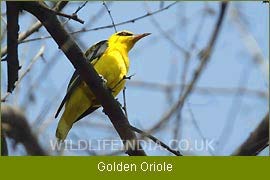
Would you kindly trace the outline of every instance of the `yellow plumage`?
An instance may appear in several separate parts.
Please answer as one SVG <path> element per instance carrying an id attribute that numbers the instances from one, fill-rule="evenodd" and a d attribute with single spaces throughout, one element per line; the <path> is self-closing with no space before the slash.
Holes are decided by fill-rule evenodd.
<path id="1" fill-rule="evenodd" d="M 96 48 L 99 43 L 95 45 L 88 49 L 86 53 L 86 57 L 90 55 L 91 63 L 94 67 L 98 74 L 102 76 L 106 83 L 107 87 L 111 89 L 113 96 L 117 96 L 122 89 L 124 88 L 125 84 L 125 79 L 122 79 L 127 75 L 129 68 L 129 63 L 128 52 L 138 40 L 150 34 L 147 33 L 136 35 L 128 31 L 122 31 L 112 35 L 106 42 L 106 48 L 104 48 L 105 42 Z M 84 81 L 76 81 L 77 85 L 72 90 L 69 96 L 64 98 L 63 103 L 65 100 L 65 109 L 61 118 L 60 119 L 56 132 L 56 137 L 60 140 L 64 140 L 66 137 L 74 122 L 80 119 L 85 112 L 89 109 L 90 113 L 96 109 L 100 106 L 95 97 Z M 71 82 L 70 85 L 72 86 L 74 82 Z M 58 111 L 61 109 L 61 104 L 60 107 Z"/>

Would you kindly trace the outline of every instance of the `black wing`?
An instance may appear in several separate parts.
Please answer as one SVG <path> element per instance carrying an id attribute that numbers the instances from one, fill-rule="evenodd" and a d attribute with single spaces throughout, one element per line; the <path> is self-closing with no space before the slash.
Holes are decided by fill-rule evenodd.
<path id="1" fill-rule="evenodd" d="M 74 123 L 80 120 L 81 119 L 86 116 L 93 112 L 101 106 L 92 106 L 90 107 L 77 119 L 76 120 L 75 122 L 74 120 Z"/>
<path id="2" fill-rule="evenodd" d="M 107 41 L 108 40 L 104 40 L 97 43 L 91 47 L 85 52 L 85 56 L 86 56 L 90 63 L 95 60 L 98 60 L 106 50 L 108 46 Z M 76 69 L 72 76 L 68 85 L 67 92 L 60 105 L 55 115 L 55 119 L 58 116 L 65 103 L 69 98 L 75 89 L 79 86 L 82 81 L 77 70 Z M 91 107 L 76 120 L 78 120 L 89 114 L 98 108 L 99 107 Z M 92 108 L 94 109 L 91 109 Z"/>

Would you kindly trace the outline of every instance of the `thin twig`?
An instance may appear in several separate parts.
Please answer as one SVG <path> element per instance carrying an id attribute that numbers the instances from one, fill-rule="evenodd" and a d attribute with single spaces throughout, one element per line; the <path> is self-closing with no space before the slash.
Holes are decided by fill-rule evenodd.
<path id="1" fill-rule="evenodd" d="M 182 156 L 180 152 L 178 151 L 176 151 L 172 149 L 164 143 L 155 137 L 150 134 L 147 133 L 131 125 L 130 124 L 130 128 L 136 132 L 141 134 L 143 139 L 143 137 L 147 137 L 157 144 L 161 145 L 163 147 L 170 152 L 176 155 L 177 156 Z"/>
<path id="2" fill-rule="evenodd" d="M 148 17 L 156 14 L 168 9 L 177 3 L 178 2 L 175 2 L 163 8 L 156 11 L 154 11 L 151 13 L 147 13 L 141 16 L 125 21 L 118 23 L 115 24 L 115 27 L 131 23 L 135 23 L 137 21 Z M 104 29 L 113 28 L 113 25 L 109 24 L 111 25 L 102 26 L 94 28 L 87 29 L 83 29 L 76 31 L 68 33 L 71 35 L 83 32 L 97 31 L 98 30 Z M 44 37 L 35 38 L 27 40 L 26 40 L 20 43 L 24 43 L 34 41 L 48 39 L 53 37 L 49 36 L 46 36 Z"/>
<path id="3" fill-rule="evenodd" d="M 195 45 L 200 35 L 200 34 L 202 27 L 204 24 L 205 15 L 206 15 L 205 11 L 203 11 L 203 15 L 199 17 L 201 17 L 201 20 L 200 18 L 199 23 L 195 33 L 194 33 L 189 49 L 189 54 L 185 54 L 184 59 L 184 63 L 182 69 L 181 78 L 180 76 L 181 82 L 182 84 L 186 84 L 186 78 L 188 71 L 189 65 L 191 60 L 191 56 L 193 53 L 195 49 Z M 182 118 L 182 110 L 179 110 L 177 113 L 176 118 L 176 122 L 174 130 L 174 139 L 177 139 L 180 131 L 180 126 Z M 183 94 L 185 87 L 180 85 L 180 92 L 178 97 L 179 97 L 180 99 Z M 175 143 L 173 147 L 176 146 L 176 143 Z M 189 104 L 188 101 L 187 104 Z M 191 112 L 191 107 L 190 110 Z"/>
<path id="4" fill-rule="evenodd" d="M 181 77 L 181 81 L 184 85 L 186 82 L 186 78 L 188 70 L 188 68 L 190 60 L 190 55 L 186 55 L 184 59 L 184 64 L 182 70 Z M 180 127 L 182 116 L 182 110 L 180 110 L 177 112 L 176 119 L 176 123 L 174 127 L 174 139 L 177 139 L 180 131 Z M 180 90 L 179 95 L 178 97 L 181 98 L 182 94 L 183 96 L 184 90 L 184 86 L 180 86 Z M 173 141 L 175 142 L 173 146 L 173 147 L 176 146 L 176 142 L 177 141 Z"/>
<path id="5" fill-rule="evenodd" d="M 189 102 L 187 102 L 187 107 L 190 114 L 191 118 L 192 121 L 194 126 L 195 126 L 195 128 L 200 136 L 203 140 L 206 140 L 206 138 L 203 133 L 200 127 L 195 118 L 195 116 L 192 110 Z M 214 155 L 214 152 L 212 152 L 211 148 L 208 148 L 208 152 L 212 155 Z"/>
<path id="6" fill-rule="evenodd" d="M 76 16 L 75 15 L 77 16 L 77 14 L 84 6 L 85 8 L 85 6 L 88 2 L 89 1 L 85 1 L 82 5 L 77 8 L 73 14 L 72 12 L 72 16 Z M 70 18 L 64 22 L 63 25 L 65 25 L 68 21 L 69 23 Z"/>
<path id="7" fill-rule="evenodd" d="M 37 78 L 34 80 L 30 82 L 32 83 L 28 86 L 24 88 L 26 88 L 25 90 L 27 93 L 24 97 L 21 104 L 22 104 L 22 107 L 28 107 L 29 105 L 30 100 L 33 95 L 34 92 L 38 90 L 38 89 L 41 84 L 40 82 L 45 80 L 46 78 L 50 73 L 50 72 L 54 69 L 50 67 L 54 67 L 57 62 L 60 62 L 58 61 L 54 60 L 58 58 L 60 51 L 58 50 L 54 50 L 57 52 L 53 53 L 51 54 L 53 54 L 49 59 L 45 65 L 45 66 L 41 71 L 40 73 L 35 76 Z"/>
<path id="8" fill-rule="evenodd" d="M 5 18 L 1 15 L 1 22 L 2 20 L 4 24 L 7 25 L 7 22 Z"/>
<path id="9" fill-rule="evenodd" d="M 196 42 L 198 42 L 200 36 L 205 23 L 206 18 L 206 14 L 207 16 L 209 9 L 208 11 L 209 7 L 208 8 L 206 3 L 203 13 L 202 11 L 202 15 L 199 17 L 201 17 L 199 21 L 199 23 L 196 29 L 196 32 L 195 32 L 190 45 L 190 47 L 193 51 L 196 47 Z"/>
<path id="10" fill-rule="evenodd" d="M 268 98 L 268 93 L 260 90 L 244 88 L 242 87 L 233 87 L 229 88 L 225 87 L 208 87 L 196 86 L 194 89 L 194 93 L 198 93 L 204 95 L 210 95 L 214 94 L 219 95 L 231 95 L 235 93 L 236 91 L 240 90 L 243 95 L 254 96 L 256 96 L 263 99 Z M 165 84 L 153 82 L 139 81 L 129 81 L 131 82 L 127 82 L 127 86 L 140 88 L 144 88 L 153 91 L 151 90 L 158 91 L 163 91 L 165 92 L 169 90 L 167 89 L 173 90 L 177 90 L 177 92 L 180 87 L 186 88 L 191 84 Z"/>
<path id="11" fill-rule="evenodd" d="M 224 147 L 228 144 L 228 140 L 230 139 L 231 135 L 232 134 L 227 132 L 232 132 L 234 129 L 234 125 L 239 113 L 241 110 L 242 103 L 243 99 L 243 94 L 240 89 L 235 92 L 235 93 L 232 101 L 226 118 L 226 122 L 220 133 L 220 135 L 217 141 L 218 142 L 217 146 L 219 147 L 215 148 L 216 153 L 218 153 L 222 151 Z M 238 82 L 239 86 L 245 88 L 245 87 L 247 84 L 250 77 L 250 72 L 249 65 L 247 64 L 245 64 L 245 66 L 240 74 Z"/>
<path id="12" fill-rule="evenodd" d="M 3 28 L 1 32 L 0 40 L 2 43 L 2 41 L 5 37 L 7 29 L 5 25 L 4 30 Z M 7 25 L 7 23 L 5 19 L 4 20 L 3 16 L 1 16 L 1 22 L 4 22 L 4 24 Z"/>
<path id="13" fill-rule="evenodd" d="M 116 34 L 117 31 L 113 18 L 111 14 L 111 12 L 108 7 L 105 1 L 103 1 L 103 4 L 107 11 L 110 17 L 112 24 L 113 28 L 114 28 Z"/>
<path id="14" fill-rule="evenodd" d="M 59 16 L 65 17 L 69 19 L 71 19 L 78 22 L 82 24 L 84 24 L 84 21 L 78 18 L 77 14 L 74 13 L 71 15 L 66 14 L 58 11 L 56 11 L 53 9 L 51 9 L 46 6 L 44 6 L 44 9 L 48 11 L 50 13 L 52 13 Z"/>
<path id="15" fill-rule="evenodd" d="M 183 53 L 185 57 L 186 56 L 189 56 L 189 52 L 184 48 L 177 43 L 170 35 L 166 33 L 166 31 L 162 29 L 162 28 L 156 19 L 152 16 L 150 16 L 151 20 L 151 22 L 156 28 L 160 33 L 161 35 L 165 37 L 165 39 L 169 41 L 173 46 L 174 47 L 179 50 L 179 52 Z M 152 13 L 147 6 L 146 2 L 145 5 L 145 7 L 148 13 L 150 14 Z"/>
<path id="16" fill-rule="evenodd" d="M 172 149 L 164 143 L 155 137 L 150 134 L 148 134 L 141 130 L 131 125 L 130 124 L 130 128 L 136 132 L 141 134 L 142 136 L 142 138 L 147 137 L 157 144 L 161 145 L 163 147 L 170 152 L 176 155 L 177 156 L 182 156 L 179 151 L 176 151 Z M 128 120 L 127 106 L 126 101 L 126 97 L 125 90 L 126 92 L 126 87 L 124 87 L 123 92 L 123 98 L 124 104 L 123 109 Z M 123 79 L 126 78 L 124 79 L 129 79 L 133 76 L 132 75 L 128 77 L 125 76 Z"/>
<path id="17" fill-rule="evenodd" d="M 77 10 L 73 13 L 76 14 L 77 14 L 88 2 L 89 1 L 85 1 L 82 5 L 77 8 Z"/>
<path id="18" fill-rule="evenodd" d="M 40 57 L 42 57 L 45 51 L 45 46 L 42 46 L 38 52 L 33 58 L 31 61 L 31 62 L 24 72 L 21 75 L 19 79 L 15 82 L 14 87 L 17 87 L 18 85 L 21 81 L 32 68 L 32 67 L 39 58 Z M 1 98 L 1 102 L 5 102 L 8 97 L 8 96 L 12 93 L 8 92 Z"/>
<path id="19" fill-rule="evenodd" d="M 103 8 L 105 7 L 100 7 L 100 8 L 94 15 L 89 18 L 86 19 L 88 19 L 88 23 L 87 21 L 82 29 L 81 27 L 81 30 L 85 29 L 87 27 L 89 28 L 93 26 L 94 23 L 102 18 L 106 13 L 105 14 L 106 9 Z M 111 1 L 107 1 L 107 3 L 106 3 L 108 7 L 108 8 L 115 2 Z"/>
<path id="20" fill-rule="evenodd" d="M 230 16 L 232 19 L 235 26 L 240 33 L 241 40 L 242 40 L 248 52 L 252 57 L 252 59 L 255 65 L 260 69 L 264 76 L 267 84 L 270 82 L 268 82 L 269 72 L 269 62 L 264 56 L 261 49 L 253 35 L 250 33 L 245 25 L 242 21 L 240 17 L 240 15 L 237 8 L 233 6 L 232 7 L 230 15 Z"/>
<path id="21" fill-rule="evenodd" d="M 127 120 L 128 118 L 127 108 L 126 99 L 126 92 L 125 94 L 126 90 L 126 85 L 123 90 L 123 98 L 124 104 L 123 109 L 125 113 Z M 130 80 L 135 74 L 128 76 L 124 76 L 114 87 L 113 89 L 119 85 L 122 81 L 126 79 Z"/>
<path id="22" fill-rule="evenodd" d="M 177 156 L 182 156 L 180 152 L 178 151 L 176 151 L 172 149 L 164 143 L 155 137 L 150 134 L 148 134 L 145 132 L 131 125 L 130 124 L 130 128 L 136 132 L 141 134 L 142 136 L 142 138 L 147 137 L 157 144 L 161 145 L 163 147 L 170 152 L 176 155 Z M 126 98 L 125 93 L 126 87 L 124 87 L 123 91 L 123 95 L 124 107 L 123 107 L 125 114 L 128 120 L 127 106 L 126 103 Z"/>

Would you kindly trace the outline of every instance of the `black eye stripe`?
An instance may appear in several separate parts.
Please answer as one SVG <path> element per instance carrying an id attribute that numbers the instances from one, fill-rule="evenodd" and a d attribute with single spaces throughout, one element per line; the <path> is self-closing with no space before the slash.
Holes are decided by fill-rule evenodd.
<path id="1" fill-rule="evenodd" d="M 133 34 L 126 32 L 121 32 L 116 35 L 123 36 L 132 36 Z"/>

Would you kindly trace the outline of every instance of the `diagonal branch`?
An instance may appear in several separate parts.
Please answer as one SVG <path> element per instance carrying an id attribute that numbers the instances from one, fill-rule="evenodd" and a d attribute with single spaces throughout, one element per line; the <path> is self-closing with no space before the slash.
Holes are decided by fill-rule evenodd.
<path id="1" fill-rule="evenodd" d="M 159 144 L 161 146 L 165 149 L 177 156 L 182 156 L 182 154 L 178 151 L 175 150 L 171 148 L 163 142 L 158 139 L 152 135 L 145 132 L 133 126 L 130 126 L 130 128 L 136 132 L 141 134 L 142 136 L 142 138 L 147 137 L 157 144 Z"/>
<path id="2" fill-rule="evenodd" d="M 33 58 L 30 62 L 29 66 L 26 69 L 21 75 L 18 79 L 14 84 L 15 88 L 14 86 L 15 89 L 26 75 L 32 68 L 32 67 L 35 63 L 41 56 L 42 59 L 45 50 L 45 46 L 42 46 L 38 52 Z M 1 96 L 1 102 L 5 102 L 10 94 L 12 93 L 8 92 L 4 95 L 3 96 L 2 98 Z"/>
<path id="3" fill-rule="evenodd" d="M 105 1 L 103 1 L 103 4 L 108 13 L 112 23 L 113 27 L 115 31 L 116 34 L 117 31 L 114 20 L 112 16 L 111 12 L 108 7 Z"/>
<path id="4" fill-rule="evenodd" d="M 29 12 L 38 18 L 45 27 L 50 34 L 58 45 L 62 50 L 78 72 L 97 98 L 103 107 L 105 112 L 110 119 L 114 127 L 118 133 L 127 149 L 127 154 L 132 155 L 146 155 L 144 151 L 141 147 L 138 142 L 135 134 L 129 127 L 130 125 L 117 101 L 114 98 L 108 88 L 104 86 L 101 79 L 91 64 L 89 64 L 86 58 L 83 53 L 78 46 L 74 41 L 70 35 L 64 30 L 57 18 L 55 14 L 50 13 L 45 9 L 41 3 L 37 2 L 17 2 L 21 7 L 23 9 Z"/>
<path id="5" fill-rule="evenodd" d="M 262 121 L 258 126 L 250 135 L 246 141 L 231 155 L 238 156 L 246 156 L 257 155 L 264 149 L 268 146 L 269 146 L 269 113 L 267 113 L 267 114 Z"/>

